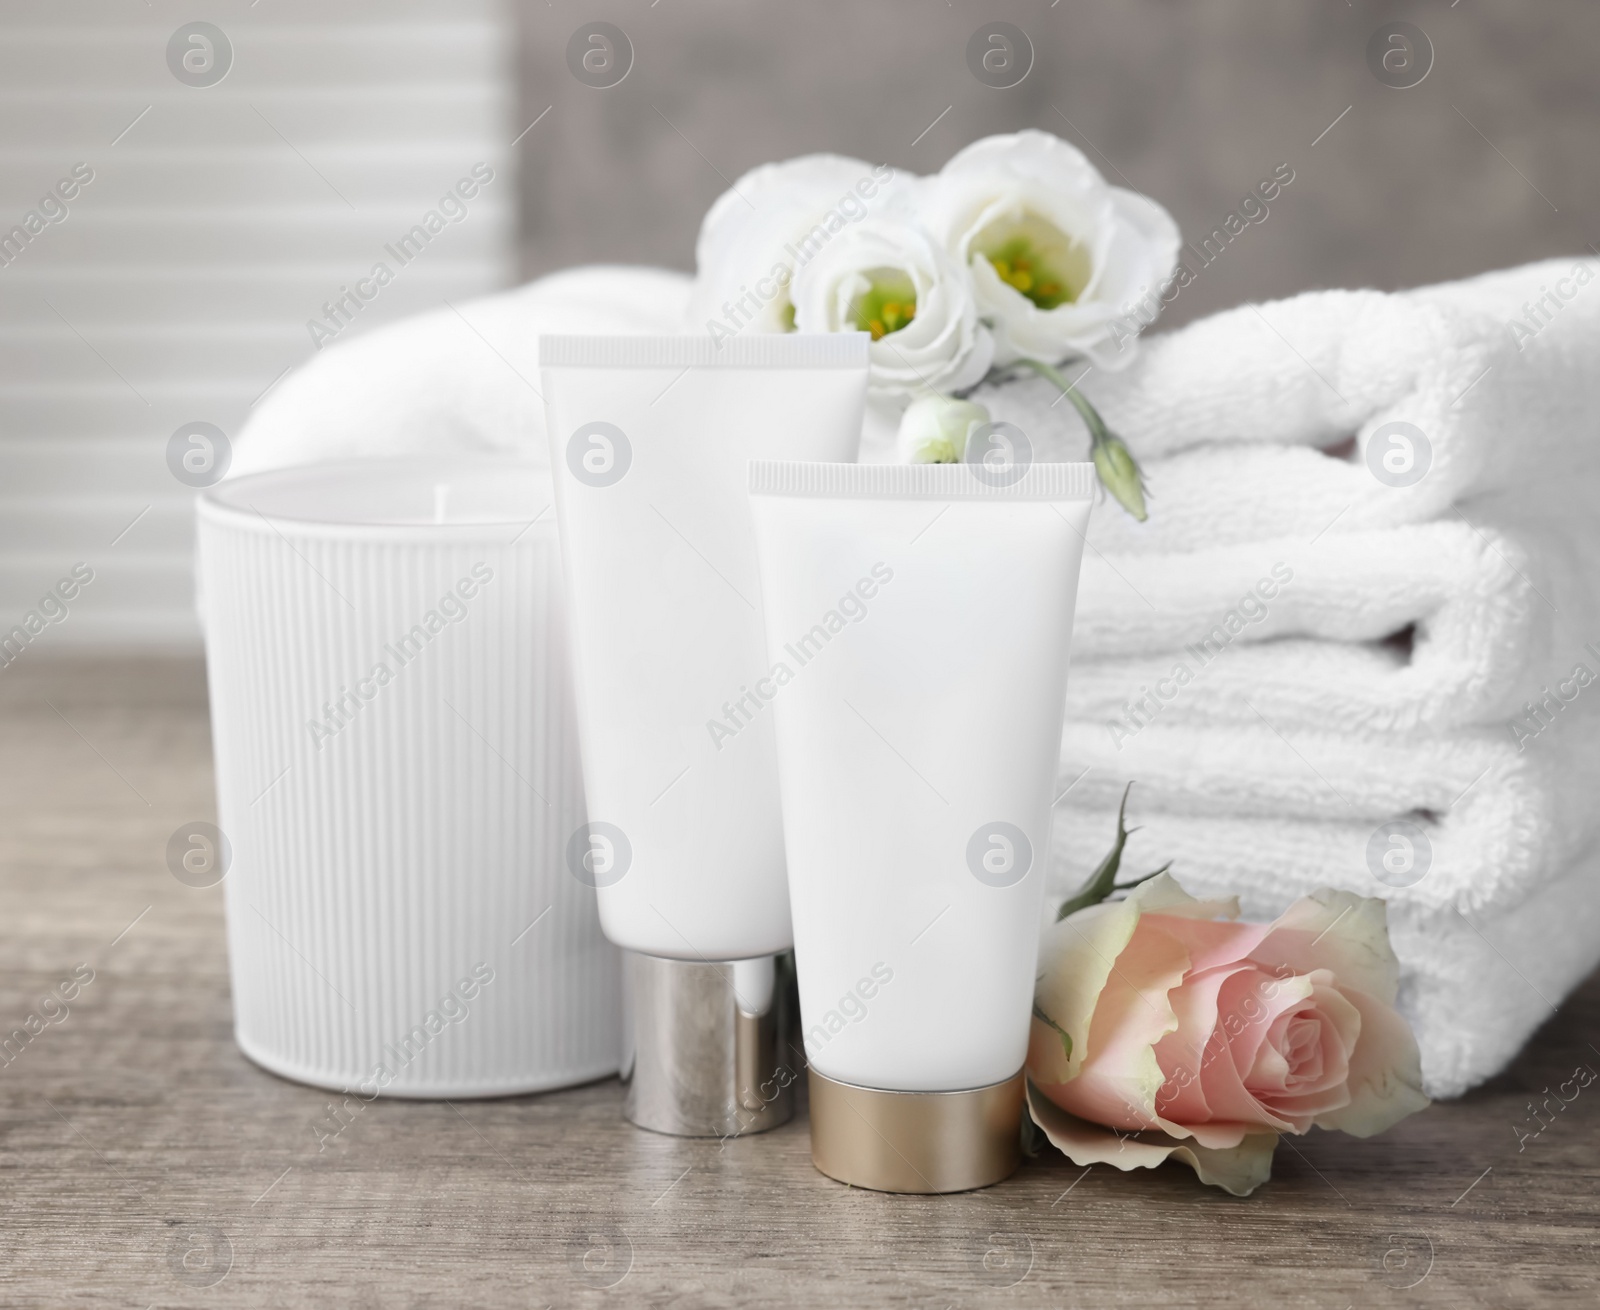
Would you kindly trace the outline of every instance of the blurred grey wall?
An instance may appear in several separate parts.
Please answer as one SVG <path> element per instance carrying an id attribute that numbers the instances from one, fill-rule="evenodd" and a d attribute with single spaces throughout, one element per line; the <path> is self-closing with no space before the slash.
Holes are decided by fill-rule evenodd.
<path id="1" fill-rule="evenodd" d="M 1164 322 L 1177 323 L 1241 301 L 1336 285 L 1402 288 L 1600 244 L 1600 179 L 1594 138 L 1600 122 L 1600 4 L 1588 0 L 1441 0 L 1407 5 L 1348 0 L 995 0 L 611 0 L 607 4 L 520 0 L 522 127 L 549 110 L 522 140 L 522 261 L 529 276 L 577 262 L 612 260 L 692 268 L 693 237 L 706 206 L 748 167 L 824 149 L 927 174 L 972 139 L 1031 126 L 1051 130 L 1085 149 L 1110 179 L 1160 199 L 1192 239 L 1211 229 L 1282 162 L 1296 178 L 1271 209 L 1183 292 Z M 988 87 L 968 70 L 966 44 L 979 27 L 1000 20 L 1022 29 L 1034 51 L 1029 75 L 1011 88 Z M 600 89 L 580 82 L 566 62 L 573 31 L 599 19 L 620 27 L 632 47 L 632 66 L 621 83 Z M 1425 79 L 1407 88 L 1385 84 L 1369 65 L 1367 46 L 1378 28 L 1406 21 L 1423 31 L 1434 53 Z M 1404 53 L 1391 56 L 1389 82 L 1409 80 Z"/>

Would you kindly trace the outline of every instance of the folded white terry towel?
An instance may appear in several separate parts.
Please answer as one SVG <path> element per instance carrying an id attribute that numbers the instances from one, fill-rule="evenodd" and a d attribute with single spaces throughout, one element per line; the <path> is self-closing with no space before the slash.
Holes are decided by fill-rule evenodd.
<path id="1" fill-rule="evenodd" d="M 444 451 L 493 452 L 517 451 L 540 463 L 548 460 L 542 402 L 538 392 L 537 336 L 542 332 L 597 333 L 668 333 L 681 331 L 692 279 L 683 274 L 646 267 L 596 266 L 563 271 L 507 292 L 414 316 L 334 345 L 291 374 L 264 399 L 236 443 L 229 474 L 328 460 Z"/>
<path id="2" fill-rule="evenodd" d="M 1083 383 L 1144 456 L 1156 489 L 1151 526 L 1134 525 L 1114 504 L 1096 510 L 1080 593 L 1061 787 L 1069 787 L 1060 879 L 1064 888 L 1099 859 L 1120 783 L 1135 778 L 1155 851 L 1221 886 L 1255 885 L 1276 910 L 1290 896 L 1325 883 L 1389 897 L 1395 904 L 1499 913 L 1559 876 L 1597 832 L 1588 799 L 1600 773 L 1594 718 L 1600 689 L 1581 696 L 1575 669 L 1600 675 L 1600 523 L 1590 508 L 1597 485 L 1597 373 L 1589 364 L 1600 344 L 1600 287 L 1571 281 L 1535 336 L 1509 324 L 1535 320 L 1521 305 L 1575 266 L 1560 261 L 1406 295 L 1322 293 L 1262 309 L 1336 366 L 1347 408 L 1249 306 L 1152 340 L 1131 373 Z M 1452 468 L 1448 494 L 1427 502 L 1379 482 L 1359 456 L 1334 458 L 1318 450 L 1401 415 L 1442 414 L 1429 480 Z M 1414 814 L 1434 841 L 1435 873 L 1416 888 L 1385 889 L 1366 867 L 1366 842 L 1381 819 Z M 1032 433 L 1044 458 L 1082 455 L 1077 418 L 1036 380 L 991 390 L 988 403 Z M 1524 751 L 1520 739 L 1552 715 L 1561 722 Z"/>
<path id="3" fill-rule="evenodd" d="M 1090 538 L 1103 552 L 1178 551 L 1224 542 L 1354 531 L 1437 518 L 1451 506 L 1504 489 L 1565 479 L 1580 468 L 1591 474 L 1600 460 L 1592 436 L 1600 400 L 1600 261 L 1559 259 L 1414 292 L 1330 291 L 1237 308 L 1146 339 L 1132 367 L 1118 374 L 1087 373 L 1081 387 L 1144 463 L 1154 499 L 1149 523 L 1136 524 L 1112 504 L 1095 512 Z M 1080 422 L 1050 384 L 1030 377 L 979 393 L 996 418 L 1016 422 L 1048 459 L 1084 449 Z M 1428 441 L 1427 472 L 1412 486 L 1389 486 L 1372 474 L 1363 457 L 1375 431 L 1396 420 L 1415 425 Z"/>
<path id="4" fill-rule="evenodd" d="M 1471 913 L 1501 911 L 1563 874 L 1574 859 L 1600 838 L 1600 818 L 1589 800 L 1600 786 L 1600 751 L 1594 743 L 1600 715 L 1572 710 L 1520 750 L 1508 734 L 1477 732 L 1364 738 L 1306 730 L 1281 732 L 1263 721 L 1199 728 L 1150 725 L 1116 751 L 1092 728 L 1071 724 L 1064 743 L 1056 869 L 1063 890 L 1082 880 L 1106 852 L 1123 786 L 1134 781 L 1129 813 L 1141 823 L 1140 843 L 1153 868 L 1171 858 L 1180 879 L 1188 873 L 1271 891 L 1285 901 L 1325 885 L 1437 909 L 1454 906 Z M 1405 819 L 1423 832 L 1431 852 L 1410 886 L 1385 885 L 1374 868 L 1373 835 L 1393 819 Z M 1377 855 L 1387 849 L 1387 838 L 1378 838 Z"/>
<path id="5" fill-rule="evenodd" d="M 1419 1038 L 1425 1089 L 1438 1098 L 1458 1095 L 1504 1068 L 1562 1000 L 1593 969 L 1600 932 L 1600 852 L 1591 850 L 1558 881 L 1537 891 L 1511 910 L 1477 920 L 1453 911 L 1432 915 L 1405 907 L 1390 907 L 1392 941 L 1402 964 L 1400 1006 Z"/>
<path id="6" fill-rule="evenodd" d="M 1163 719 L 1192 717 L 1237 722 L 1259 712 L 1274 721 L 1363 730 L 1503 723 L 1571 670 L 1600 637 L 1600 573 L 1589 562 L 1600 556 L 1600 518 L 1584 508 L 1561 514 L 1553 500 L 1523 508 L 1500 502 L 1473 509 L 1476 517 L 1306 539 L 1280 539 L 1171 554 L 1114 555 L 1092 548 L 1086 553 L 1074 638 L 1073 715 L 1111 725 L 1136 713 L 1140 702 Z M 1195 677 L 1194 692 L 1173 694 L 1172 678 Z"/>

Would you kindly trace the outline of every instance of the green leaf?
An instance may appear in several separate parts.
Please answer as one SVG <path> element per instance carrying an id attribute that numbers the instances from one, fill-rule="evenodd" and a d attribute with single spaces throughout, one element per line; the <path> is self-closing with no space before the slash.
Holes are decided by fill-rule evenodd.
<path id="1" fill-rule="evenodd" d="M 1037 1019 L 1058 1034 L 1061 1042 L 1065 1058 L 1070 1061 L 1072 1056 L 1073 1044 L 1070 1034 L 1035 1002 L 1032 1008 L 1033 1017 Z"/>
<path id="2" fill-rule="evenodd" d="M 1118 812 L 1116 838 L 1110 851 L 1078 891 L 1061 906 L 1056 917 L 1059 922 L 1078 910 L 1104 902 L 1112 893 L 1124 848 L 1129 834 L 1125 824 L 1126 802 L 1133 783 L 1128 782 Z"/>
<path id="3" fill-rule="evenodd" d="M 1115 884 L 1113 891 L 1123 891 L 1130 890 L 1160 875 L 1169 871 L 1172 866 L 1173 861 L 1169 860 L 1166 864 L 1154 871 L 1130 882 Z"/>

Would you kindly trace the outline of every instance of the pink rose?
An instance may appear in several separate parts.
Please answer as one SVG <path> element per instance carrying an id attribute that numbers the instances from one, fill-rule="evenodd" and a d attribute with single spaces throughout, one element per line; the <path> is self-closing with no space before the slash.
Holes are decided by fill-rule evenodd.
<path id="1" fill-rule="evenodd" d="M 1380 1132 L 1429 1103 L 1421 1088 L 1419 1053 L 1410 1029 L 1394 1010 L 1399 968 L 1388 940 L 1384 901 L 1328 890 L 1300 899 L 1272 924 L 1238 923 L 1238 901 L 1197 901 L 1164 873 L 1136 887 L 1126 899 L 1091 906 L 1052 926 L 1043 942 L 1028 1062 L 1034 1118 L 1054 1143 L 1078 1164 L 1105 1162 L 1127 1170 L 1175 1157 L 1193 1166 L 1202 1179 L 1244 1195 L 1267 1178 L 1278 1135 L 1322 1126 L 1364 1137 Z"/>

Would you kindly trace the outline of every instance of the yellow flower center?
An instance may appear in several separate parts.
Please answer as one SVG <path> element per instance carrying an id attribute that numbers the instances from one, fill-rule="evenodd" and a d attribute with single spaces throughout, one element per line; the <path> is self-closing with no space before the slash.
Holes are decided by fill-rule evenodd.
<path id="1" fill-rule="evenodd" d="M 917 307 L 915 287 L 905 274 L 895 269 L 882 268 L 869 271 L 866 276 L 870 285 L 850 306 L 849 316 L 858 330 L 868 331 L 875 342 L 903 328 L 914 320 Z"/>
<path id="2" fill-rule="evenodd" d="M 1002 220 L 982 231 L 974 243 L 975 253 L 987 259 L 999 277 L 1040 309 L 1047 310 L 1076 301 L 1088 284 L 1093 272 L 1089 249 L 1045 219 L 1029 214 L 1018 219 Z"/>

